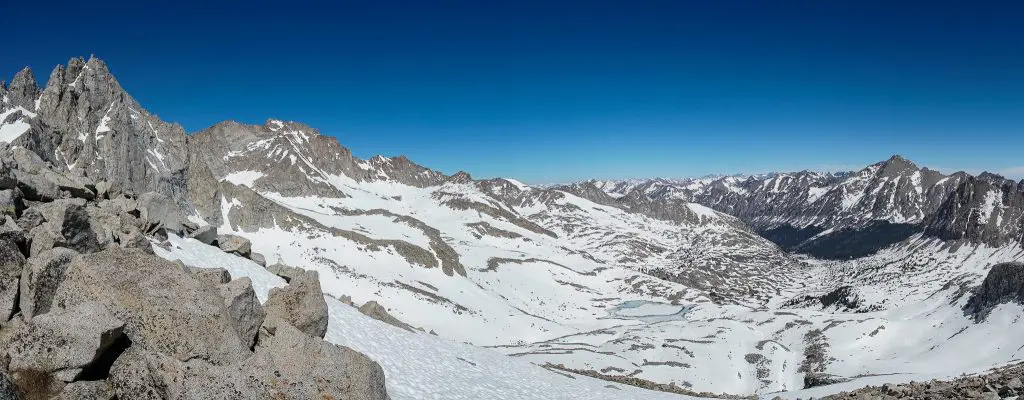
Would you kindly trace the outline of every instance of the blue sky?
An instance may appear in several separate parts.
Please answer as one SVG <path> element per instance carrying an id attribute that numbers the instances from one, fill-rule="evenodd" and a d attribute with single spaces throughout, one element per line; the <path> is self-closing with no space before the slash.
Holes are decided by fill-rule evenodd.
<path id="1" fill-rule="evenodd" d="M 993 171 L 1024 178 L 1024 2 L 838 1 L 596 1 L 584 2 L 486 1 L 289 3 L 285 6 L 251 2 L 246 7 L 201 4 L 150 5 L 146 3 L 61 5 L 22 1 L 5 4 L 5 16 L 19 16 L 5 35 L 0 77 L 9 80 L 17 70 L 29 64 L 44 81 L 53 67 L 73 56 L 95 54 L 106 61 L 123 86 L 151 111 L 194 132 L 226 119 L 260 123 L 270 117 L 301 121 L 337 138 L 358 156 L 403 154 L 420 163 L 450 173 L 462 169 L 477 177 L 506 176 L 537 183 L 589 178 L 674 177 L 781 170 L 856 168 L 899 153 L 923 165 L 949 170 Z"/>

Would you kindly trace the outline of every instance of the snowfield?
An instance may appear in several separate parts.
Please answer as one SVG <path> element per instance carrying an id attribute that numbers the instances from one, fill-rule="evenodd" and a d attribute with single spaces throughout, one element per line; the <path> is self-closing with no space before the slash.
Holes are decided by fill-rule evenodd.
<path id="1" fill-rule="evenodd" d="M 360 351 L 381 364 L 385 372 L 388 393 L 394 400 L 442 399 L 463 400 L 492 399 L 575 399 L 584 398 L 600 400 L 629 399 L 693 399 L 693 397 L 646 390 L 578 375 L 551 371 L 531 363 L 505 356 L 495 351 L 449 340 L 425 333 L 412 333 L 370 318 L 329 296 L 325 296 L 329 310 L 329 326 L 325 340 Z M 180 260 L 189 266 L 226 268 L 234 279 L 249 277 L 258 298 L 265 302 L 271 288 L 285 285 L 284 281 L 248 259 L 225 253 L 218 248 L 206 245 L 193 239 L 183 239 L 172 235 L 169 239 L 170 250 L 154 245 L 153 249 L 159 256 L 172 260 Z"/>
<path id="2" fill-rule="evenodd" d="M 614 197 L 529 187 L 511 179 L 473 180 L 467 175 L 443 176 L 399 158 L 344 159 L 324 138 L 290 122 L 272 121 L 251 135 L 251 143 L 233 146 L 217 179 L 238 188 L 222 191 L 218 215 L 201 217 L 219 221 L 218 232 L 245 236 L 266 260 L 317 271 L 331 306 L 331 340 L 364 352 L 384 365 L 395 398 L 652 398 L 672 396 L 546 369 L 549 364 L 606 377 L 636 379 L 649 387 L 668 384 L 693 393 L 800 396 L 833 392 L 865 382 L 951 376 L 1020 360 L 1024 341 L 1020 306 L 1005 305 L 978 324 L 962 312 L 970 288 L 978 286 L 994 263 L 1024 259 L 1024 250 L 1017 244 L 995 247 L 941 241 L 918 234 L 865 257 L 844 261 L 827 261 L 786 253 L 737 218 L 688 201 L 686 188 L 714 185 L 724 197 L 763 193 L 781 197 L 796 187 L 808 188 L 794 199 L 802 203 L 833 204 L 845 215 L 841 220 L 827 212 L 804 220 L 839 224 L 882 215 L 893 221 L 915 221 L 923 215 L 919 206 L 879 210 L 880 205 L 900 203 L 895 194 L 919 201 L 922 176 L 914 172 L 876 180 L 880 165 L 871 166 L 826 189 L 819 184 L 841 176 L 809 173 L 762 176 L 758 188 L 739 177 L 685 181 L 599 183 L 622 196 L 641 190 L 683 200 L 670 218 L 655 218 L 668 204 L 639 202 L 636 209 L 614 206 Z M 334 299 L 349 298 L 357 305 L 376 300 L 398 320 L 436 335 L 407 333 L 367 318 Z M 203 252 L 188 241 L 172 238 L 172 249 L 159 254 L 195 265 L 210 261 L 230 266 L 236 260 Z M 250 262 L 237 272 L 251 268 L 258 285 L 281 284 Z M 978 212 L 998 219 L 999 201 L 988 194 Z M 843 383 L 804 390 L 806 377 Z"/>

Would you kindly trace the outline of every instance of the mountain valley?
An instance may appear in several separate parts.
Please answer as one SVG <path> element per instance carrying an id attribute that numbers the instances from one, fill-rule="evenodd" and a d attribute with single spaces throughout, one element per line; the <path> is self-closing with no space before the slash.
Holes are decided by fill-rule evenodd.
<path id="1" fill-rule="evenodd" d="M 802 172 L 681 179 L 592 180 L 560 185 L 530 186 L 511 178 L 475 179 L 465 171 L 447 175 L 401 156 L 359 159 L 337 138 L 298 122 L 270 119 L 261 125 L 227 121 L 193 134 L 150 113 L 124 90 L 102 60 L 74 58 L 53 70 L 42 89 L 28 68 L 0 87 L 0 134 L 11 220 L 25 220 L 26 210 L 73 199 L 98 210 L 119 202 L 163 201 L 144 213 L 131 206 L 118 215 L 142 219 L 167 212 L 134 239 L 163 259 L 196 268 L 225 268 L 234 279 L 248 278 L 255 297 L 266 305 L 276 289 L 300 285 L 289 268 L 314 272 L 328 309 L 324 341 L 378 363 L 390 399 L 677 398 L 721 397 L 810 398 L 876 385 L 951 379 L 1017 363 L 1024 359 L 1024 205 L 1024 183 L 993 174 L 941 173 L 896 156 L 852 172 Z M 246 240 L 252 251 L 230 250 L 201 232 Z M 37 247 L 48 239 L 27 228 L 20 246 Z M 127 241 L 110 232 L 107 246 L 126 247 Z M 12 307 L 7 327 L 25 317 Z M 84 256 L 107 247 L 97 245 L 81 251 Z M 24 279 L 20 267 L 11 280 Z"/>

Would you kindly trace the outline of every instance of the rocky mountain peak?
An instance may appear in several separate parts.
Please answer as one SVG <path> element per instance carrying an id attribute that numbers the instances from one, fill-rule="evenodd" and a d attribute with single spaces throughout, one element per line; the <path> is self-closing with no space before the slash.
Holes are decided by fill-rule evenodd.
<path id="1" fill-rule="evenodd" d="M 310 137 L 321 136 L 320 131 L 317 129 L 303 123 L 292 121 L 287 121 L 275 119 L 268 119 L 265 123 L 263 127 L 268 130 L 277 134 L 291 135 L 301 140 L 308 140 Z"/>
<path id="2" fill-rule="evenodd" d="M 446 182 L 457 183 L 467 183 L 472 182 L 472 178 L 470 174 L 464 171 L 459 171 L 448 178 Z"/>
<path id="3" fill-rule="evenodd" d="M 985 171 L 978 175 L 977 179 L 995 183 L 1004 181 L 1008 180 L 1004 176 L 994 173 Z"/>
<path id="4" fill-rule="evenodd" d="M 899 155 L 894 155 L 882 162 L 875 164 L 878 168 L 881 176 L 897 176 L 921 170 L 918 166 L 911 161 Z"/>
<path id="5" fill-rule="evenodd" d="M 7 91 L 7 95 L 11 105 L 18 107 L 22 107 L 28 110 L 35 110 L 35 100 L 38 98 L 40 90 L 31 68 L 26 67 L 15 75 Z"/>

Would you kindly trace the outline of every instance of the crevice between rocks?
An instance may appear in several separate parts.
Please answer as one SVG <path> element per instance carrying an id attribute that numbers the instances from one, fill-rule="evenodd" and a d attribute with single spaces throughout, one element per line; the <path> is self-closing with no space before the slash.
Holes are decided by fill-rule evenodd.
<path id="1" fill-rule="evenodd" d="M 128 336 L 122 333 L 111 345 L 101 352 L 94 362 L 87 366 L 76 376 L 75 381 L 83 381 L 105 380 L 109 375 L 110 369 L 117 358 L 129 348 L 131 347 L 132 342 Z"/>

